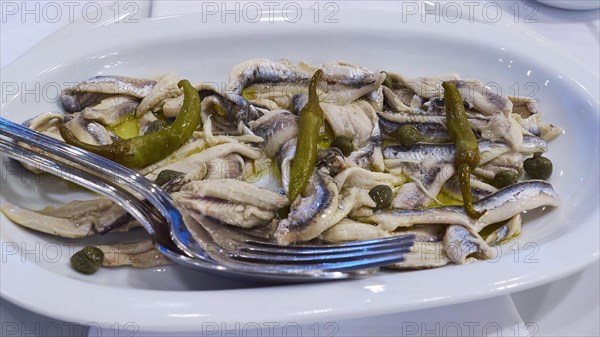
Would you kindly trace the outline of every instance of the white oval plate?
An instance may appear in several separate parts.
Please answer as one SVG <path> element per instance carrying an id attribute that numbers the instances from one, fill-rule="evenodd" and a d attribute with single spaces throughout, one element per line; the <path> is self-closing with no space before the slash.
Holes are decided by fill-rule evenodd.
<path id="1" fill-rule="evenodd" d="M 536 0 L 539 2 L 551 6 L 558 8 L 572 10 L 591 10 L 600 8 L 600 0 Z"/>
<path id="2" fill-rule="evenodd" d="M 566 133 L 550 144 L 549 156 L 555 165 L 552 182 L 562 199 L 562 206 L 540 216 L 528 216 L 521 237 L 503 247 L 498 260 L 431 270 L 408 272 L 383 272 L 367 279 L 316 284 L 270 286 L 220 278 L 176 266 L 146 270 L 123 268 L 103 269 L 93 276 L 83 276 L 69 269 L 68 258 L 83 242 L 59 239 L 22 229 L 2 216 L 0 234 L 2 249 L 1 296 L 31 310 L 59 319 L 107 326 L 132 322 L 143 330 L 162 331 L 189 331 L 199 329 L 203 321 L 231 324 L 250 322 L 310 322 L 375 315 L 442 305 L 489 297 L 535 286 L 575 272 L 598 258 L 598 153 L 598 80 L 575 61 L 562 54 L 534 33 L 478 23 L 403 20 L 398 11 L 344 10 L 333 16 L 337 23 L 318 22 L 307 12 L 293 24 L 281 16 L 264 17 L 260 22 L 223 23 L 197 15 L 145 20 L 134 24 L 119 23 L 73 36 L 25 55 L 2 72 L 3 94 L 1 116 L 19 122 L 47 110 L 57 110 L 56 89 L 99 74 L 116 74 L 142 77 L 173 71 L 193 81 L 225 83 L 232 66 L 242 60 L 254 57 L 301 59 L 315 64 L 339 59 L 377 69 L 401 72 L 411 76 L 423 76 L 457 71 L 465 78 L 477 78 L 510 94 L 530 94 L 539 100 L 544 119 L 563 127 Z M 2 157 L 2 201 L 34 208 L 82 197 L 86 194 L 47 176 L 33 176 Z M 111 238 L 91 238 L 84 243 L 104 241 Z M 117 236 L 130 238 L 135 233 Z"/>

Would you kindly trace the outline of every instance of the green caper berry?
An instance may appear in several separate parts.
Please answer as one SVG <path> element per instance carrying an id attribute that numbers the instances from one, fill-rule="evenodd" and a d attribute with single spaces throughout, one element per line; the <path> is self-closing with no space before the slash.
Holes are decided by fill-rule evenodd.
<path id="1" fill-rule="evenodd" d="M 100 268 L 101 264 L 96 262 L 89 258 L 87 254 L 82 250 L 75 253 L 70 259 L 71 266 L 77 271 L 83 274 L 89 275 L 94 273 Z"/>
<path id="2" fill-rule="evenodd" d="M 418 128 L 413 125 L 405 125 L 400 128 L 394 132 L 393 137 L 399 141 L 401 145 L 408 147 L 412 147 L 424 138 L 422 133 L 420 132 Z"/>
<path id="3" fill-rule="evenodd" d="M 167 126 L 168 125 L 165 121 L 161 120 L 156 120 L 152 122 L 151 122 L 149 126 L 147 128 L 145 132 L 145 134 L 149 134 L 160 130 Z"/>
<path id="4" fill-rule="evenodd" d="M 102 263 L 104 259 L 104 252 L 98 248 L 96 247 L 91 246 L 87 246 L 82 250 L 89 259 L 96 263 L 102 264 Z"/>
<path id="5" fill-rule="evenodd" d="M 519 174 L 516 172 L 508 170 L 503 170 L 505 171 L 500 171 L 496 173 L 492 181 L 492 185 L 497 188 L 503 188 L 514 184 L 518 182 L 519 178 Z"/>
<path id="6" fill-rule="evenodd" d="M 545 180 L 549 178 L 552 174 L 553 168 L 552 162 L 547 158 L 542 156 L 538 153 L 531 158 L 524 160 L 523 167 L 525 171 L 531 178 L 536 179 L 540 179 Z"/>
<path id="7" fill-rule="evenodd" d="M 157 186 L 162 186 L 179 177 L 185 173 L 173 170 L 162 170 L 157 176 L 154 182 Z"/>
<path id="8" fill-rule="evenodd" d="M 385 185 L 378 185 L 369 190 L 369 195 L 376 204 L 376 209 L 386 209 L 390 207 L 392 202 L 393 195 L 392 194 L 392 190 L 389 186 Z"/>
<path id="9" fill-rule="evenodd" d="M 339 137 L 335 137 L 335 138 L 331 144 L 331 147 L 333 147 L 337 148 L 342 152 L 344 156 L 348 156 L 352 153 L 353 149 L 352 139 L 348 137 L 344 136 L 337 136 Z"/>

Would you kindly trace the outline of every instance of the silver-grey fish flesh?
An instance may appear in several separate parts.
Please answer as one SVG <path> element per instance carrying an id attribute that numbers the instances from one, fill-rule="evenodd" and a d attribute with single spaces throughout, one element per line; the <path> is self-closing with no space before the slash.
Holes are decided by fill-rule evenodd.
<path id="1" fill-rule="evenodd" d="M 296 137 L 298 133 L 298 117 L 287 111 L 275 111 L 264 115 L 250 123 L 251 131 L 256 135 L 264 139 L 263 147 L 267 155 L 271 157 L 275 155 L 286 142 Z"/>
<path id="2" fill-rule="evenodd" d="M 325 230 L 332 225 L 331 220 L 338 208 L 338 191 L 335 182 L 327 173 L 322 170 L 318 170 L 313 175 L 310 182 L 313 191 L 308 197 L 298 197 L 291 207 L 291 210 L 287 218 L 280 221 L 277 226 L 274 236 L 279 245 L 286 245 L 299 241 L 307 241 L 316 238 Z"/>
<path id="3" fill-rule="evenodd" d="M 74 86 L 63 90 L 61 94 L 61 101 L 64 109 L 68 112 L 77 112 L 81 111 L 86 107 L 98 104 L 102 100 L 113 95 L 126 95 L 141 99 L 148 95 L 157 82 L 154 80 L 134 78 L 122 76 L 103 76 L 93 77 Z"/>
<path id="4" fill-rule="evenodd" d="M 396 145 L 384 147 L 383 152 L 384 159 L 393 160 L 400 162 L 414 162 L 418 163 L 424 161 L 439 161 L 450 162 L 454 160 L 455 148 L 454 144 L 424 144 L 420 143 L 409 148 Z M 494 142 L 487 140 L 481 140 L 478 142 L 481 155 L 480 164 L 483 164 L 499 156 L 499 155 L 513 151 L 506 143 L 500 142 Z M 522 146 L 518 152 L 527 153 L 544 152 L 548 149 L 546 142 L 540 138 L 533 136 L 525 136 Z"/>
<path id="5" fill-rule="evenodd" d="M 473 233 L 477 233 L 487 226 L 491 224 L 507 220 L 522 212 L 544 206 L 558 207 L 559 203 L 558 197 L 550 183 L 539 180 L 533 180 L 512 185 L 475 202 L 473 207 L 478 211 L 487 211 L 480 219 L 476 220 L 469 217 L 461 206 L 454 206 L 417 210 L 389 210 L 376 212 L 368 218 L 360 220 L 378 224 L 387 230 L 392 231 L 399 227 L 411 226 L 417 224 L 437 224 L 460 225 L 466 227 Z"/>

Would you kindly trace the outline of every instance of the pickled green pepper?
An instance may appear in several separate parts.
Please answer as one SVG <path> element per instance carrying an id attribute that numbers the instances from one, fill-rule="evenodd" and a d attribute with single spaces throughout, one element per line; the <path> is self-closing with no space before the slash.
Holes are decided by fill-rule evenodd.
<path id="1" fill-rule="evenodd" d="M 177 84 L 184 91 L 184 99 L 182 107 L 174 122 L 170 125 L 159 130 L 148 134 L 127 139 L 121 139 L 106 145 L 93 145 L 85 143 L 76 138 L 68 128 L 64 125 L 60 127 L 60 133 L 65 142 L 83 149 L 97 154 L 130 168 L 139 168 L 158 161 L 166 157 L 172 153 L 191 137 L 193 133 L 201 122 L 200 117 L 200 96 L 194 87 L 186 80 L 182 80 Z"/>
<path id="2" fill-rule="evenodd" d="M 299 127 L 296 150 L 291 166 L 289 189 L 289 200 L 293 202 L 297 197 L 306 187 L 313 173 L 317 157 L 317 148 L 319 141 L 319 133 L 324 120 L 324 114 L 319 104 L 319 99 L 317 93 L 317 85 L 323 73 L 322 69 L 318 69 L 312 77 L 310 82 L 309 89 L 308 101 L 301 111 L 299 119 Z"/>
<path id="3" fill-rule="evenodd" d="M 477 140 L 469 124 L 461 95 L 457 87 L 453 83 L 443 82 L 445 107 L 446 113 L 446 123 L 448 131 L 455 145 L 455 150 L 454 165 L 457 171 L 462 194 L 465 212 L 472 218 L 477 219 L 481 217 L 485 212 L 478 212 L 473 207 L 473 203 L 470 182 L 470 177 L 471 173 L 479 163 L 480 159 L 479 149 Z"/>

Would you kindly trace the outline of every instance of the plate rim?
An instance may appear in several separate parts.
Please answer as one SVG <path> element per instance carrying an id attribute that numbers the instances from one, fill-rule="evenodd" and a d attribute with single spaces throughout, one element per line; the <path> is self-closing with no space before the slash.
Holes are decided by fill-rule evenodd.
<path id="1" fill-rule="evenodd" d="M 527 277 L 515 280 L 509 285 L 504 285 L 474 294 L 456 294 L 452 296 L 444 296 L 399 307 L 392 305 L 384 305 L 386 293 L 382 294 L 374 293 L 366 287 L 373 283 L 370 279 L 351 281 L 359 284 L 363 289 L 358 295 L 375 295 L 369 298 L 379 306 L 373 308 L 371 304 L 367 313 L 362 310 L 350 310 L 346 308 L 333 308 L 329 311 L 322 312 L 317 310 L 293 313 L 289 312 L 283 312 L 278 315 L 268 317 L 267 320 L 303 322 L 344 317 L 347 318 L 413 310 L 474 300 L 526 289 L 563 277 L 580 270 L 597 260 L 600 255 L 595 247 L 586 254 L 587 258 L 581 261 L 566 272 L 555 272 L 549 277 L 535 277 L 525 274 Z M 27 302 L 14 291 L 6 289 L 5 275 L 0 283 L 0 296 L 18 305 L 35 312 L 62 320 L 83 322 L 91 316 L 89 311 L 54 312 Z M 192 331 L 198 328 L 196 319 L 175 318 L 160 322 L 146 319 L 143 324 L 144 328 L 159 331 L 164 331 L 176 329 L 180 331 Z M 15 69 L 25 66 L 46 50 L 77 39 L 75 36 L 27 53 L 3 69 L 3 78 L 14 76 Z M 152 293 L 159 293 L 182 298 L 183 293 L 190 293 L 179 291 L 165 291 L 130 289 L 125 289 L 93 284 L 87 284 L 95 289 L 109 288 L 118 295 L 125 295 L 124 299 L 135 301 L 137 296 Z M 254 315 L 244 316 L 236 315 L 228 316 L 223 313 L 219 314 L 206 314 L 207 318 L 224 322 L 248 322 L 257 321 L 259 316 Z M 139 22 L 151 25 L 162 20 L 187 22 L 190 18 L 198 17 L 197 13 L 163 18 L 155 18 L 145 19 Z M 587 79 L 587 82 L 594 82 L 588 77 L 597 77 L 576 62 L 573 66 L 579 68 L 578 73 L 586 75 L 578 75 L 577 79 Z M 94 29 L 93 34 L 107 34 L 115 29 L 113 25 Z M 541 46 L 551 47 L 549 43 L 534 35 L 527 35 L 530 39 Z M 100 319 L 96 323 L 107 327 L 115 322 L 110 319 Z M 571 56 L 554 50 L 554 56 L 564 59 L 575 59 Z M 598 97 L 591 94 L 590 90 L 594 92 L 593 84 L 585 84 L 589 89 L 585 89 L 593 98 L 598 106 Z M 227 292 L 244 292 L 252 294 L 258 290 L 227 290 Z M 380 15 L 386 12 L 370 8 L 369 12 Z M 594 217 L 599 213 L 597 209 L 595 213 L 588 217 Z M 206 294 L 200 294 L 199 298 L 207 298 Z M 225 31 L 221 34 L 231 34 L 231 31 Z M 281 292 L 281 287 L 277 287 L 276 292 Z M 53 273 L 59 279 L 65 278 Z M 3 261 L 2 270 L 7 266 Z M 376 275 L 375 279 L 385 278 Z M 378 28 L 387 29 L 380 24 Z M 309 284 L 301 286 L 311 288 Z M 472 266 L 459 266 L 470 268 Z M 343 285 L 350 284 L 345 281 Z M 3 109 L 6 103 L 2 103 Z M 80 281 L 68 279 L 75 282 Z M 428 271 L 418 271 L 422 273 Z"/>

